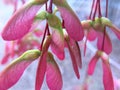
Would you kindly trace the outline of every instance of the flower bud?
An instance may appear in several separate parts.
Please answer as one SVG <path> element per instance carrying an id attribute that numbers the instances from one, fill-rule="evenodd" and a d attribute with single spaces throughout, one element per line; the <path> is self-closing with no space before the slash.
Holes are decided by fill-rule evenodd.
<path id="1" fill-rule="evenodd" d="M 38 13 L 35 18 L 35 20 L 45 20 L 47 15 L 47 12 L 45 11 L 41 11 L 43 12 Z"/>
<path id="2" fill-rule="evenodd" d="M 107 18 L 105 17 L 101 17 L 102 24 L 106 26 L 112 26 L 112 25 L 111 21 Z"/>
<path id="3" fill-rule="evenodd" d="M 85 21 L 81 21 L 81 22 L 83 29 L 90 29 L 91 27 L 91 25 L 92 21 L 90 20 L 83 20 Z"/>
<path id="4" fill-rule="evenodd" d="M 48 12 L 47 18 L 48 20 L 48 24 L 53 28 L 57 29 L 62 30 L 62 24 L 60 20 L 56 15 L 52 14 L 49 14 Z"/>
<path id="5" fill-rule="evenodd" d="M 33 6 L 34 4 L 36 5 L 39 4 L 37 5 L 41 4 L 45 4 L 48 0 L 33 0 L 32 2 Z"/>
<path id="6" fill-rule="evenodd" d="M 41 54 L 40 50 L 35 49 L 33 50 L 29 50 L 23 53 L 19 58 L 19 60 L 33 60 L 37 59 L 40 55 Z"/>

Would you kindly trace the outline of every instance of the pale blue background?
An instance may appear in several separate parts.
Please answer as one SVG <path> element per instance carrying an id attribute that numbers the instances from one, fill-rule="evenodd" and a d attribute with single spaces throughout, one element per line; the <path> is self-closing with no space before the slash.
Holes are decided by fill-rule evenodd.
<path id="1" fill-rule="evenodd" d="M 64 84 L 63 89 L 64 90 L 73 90 L 72 88 L 77 85 L 78 86 L 82 84 L 84 79 L 86 69 L 87 67 L 88 62 L 90 59 L 94 54 L 95 48 L 93 47 L 94 43 L 93 44 L 91 48 L 91 44 L 88 44 L 88 47 L 86 57 L 83 57 L 83 68 L 84 69 L 80 70 L 81 75 L 81 79 L 79 80 L 77 80 L 75 75 L 74 74 L 71 63 L 70 58 L 67 52 L 69 51 L 67 49 L 66 52 L 66 60 L 65 60 L 62 62 L 61 63 L 58 59 L 57 61 L 59 64 L 61 71 L 63 75 Z M 37 66 L 37 61 L 34 62 L 34 63 L 29 66 L 24 74 L 18 83 L 10 89 L 8 90 L 34 90 L 35 74 Z M 111 37 L 113 44 L 113 51 L 111 55 L 110 56 L 111 60 L 110 60 L 112 68 L 112 71 L 115 78 L 120 78 L 120 56 L 120 42 L 112 32 L 108 29 L 110 37 Z M 79 16 L 80 20 L 84 20 L 89 14 L 90 10 L 90 2 L 88 2 L 93 0 L 67 0 L 70 4 L 78 16 Z M 113 23 L 120 28 L 120 0 L 109 0 L 109 15 L 110 21 L 111 19 Z M 102 73 L 101 62 L 98 62 L 97 67 L 94 74 L 90 79 L 91 82 L 92 80 L 92 83 L 90 83 L 90 90 L 103 90 L 102 79 Z M 0 0 L 0 31 L 1 31 L 4 25 L 10 17 L 12 14 L 13 7 L 11 5 L 7 5 L 7 6 L 2 3 L 2 0 Z M 4 52 L 4 42 L 0 36 L 0 60 L 3 56 Z M 47 86 L 45 82 L 41 90 L 47 90 Z M 105 3 L 103 3 L 102 6 L 103 6 L 103 10 L 105 10 L 104 5 L 105 7 Z M 0 71 L 2 70 L 4 66 L 0 66 Z M 83 46 L 82 48 L 82 53 L 83 51 Z M 102 0 L 103 2 L 106 0 Z"/>

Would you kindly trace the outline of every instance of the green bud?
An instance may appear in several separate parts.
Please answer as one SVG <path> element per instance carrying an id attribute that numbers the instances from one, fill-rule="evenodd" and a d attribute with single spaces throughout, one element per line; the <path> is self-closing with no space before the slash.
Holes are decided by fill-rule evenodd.
<path id="1" fill-rule="evenodd" d="M 102 25 L 102 21 L 100 17 L 99 19 L 98 17 L 94 19 L 96 20 L 92 22 L 94 22 L 94 27 L 98 27 Z"/>
<path id="2" fill-rule="evenodd" d="M 52 62 L 50 61 L 54 59 L 52 53 L 48 52 L 47 57 L 47 62 Z"/>
<path id="3" fill-rule="evenodd" d="M 85 29 L 90 29 L 92 27 L 91 23 L 93 22 L 90 20 L 83 20 L 82 22 L 81 20 L 82 27 Z"/>
<path id="4" fill-rule="evenodd" d="M 101 59 L 106 60 L 107 63 L 109 59 L 109 56 L 104 52 L 100 50 L 98 50 L 97 53 L 98 57 L 101 57 Z"/>
<path id="5" fill-rule="evenodd" d="M 35 20 L 45 20 L 47 16 L 47 12 L 45 11 L 43 11 L 41 12 L 35 16 Z"/>
<path id="6" fill-rule="evenodd" d="M 60 20 L 56 15 L 48 13 L 47 17 L 48 23 L 51 27 L 57 29 L 61 30 L 62 28 L 62 24 Z"/>
<path id="7" fill-rule="evenodd" d="M 105 26 L 106 25 L 102 24 L 102 19 L 97 17 L 98 18 L 94 18 L 96 19 L 92 22 L 92 27 L 96 30 L 102 32 L 103 32 Z"/>
<path id="8" fill-rule="evenodd" d="M 32 3 L 32 5 L 37 5 L 46 3 L 48 0 L 34 0 L 30 3 Z"/>
<path id="9" fill-rule="evenodd" d="M 112 26 L 112 25 L 111 21 L 107 18 L 105 17 L 101 17 L 102 23 L 103 25 L 108 26 Z"/>
<path id="10" fill-rule="evenodd" d="M 95 18 L 95 23 L 101 23 L 102 21 L 102 19 L 98 17 Z"/>
<path id="11" fill-rule="evenodd" d="M 102 55 L 103 51 L 99 50 L 98 49 L 97 54 L 99 57 Z"/>
<path id="12" fill-rule="evenodd" d="M 33 50 L 29 50 L 23 53 L 23 54 L 17 59 L 21 61 L 22 60 L 33 60 L 37 59 L 40 55 L 41 54 L 40 50 L 35 49 Z"/>
<path id="13" fill-rule="evenodd" d="M 23 61 L 32 61 L 38 58 L 39 58 L 39 57 L 41 53 L 41 51 L 36 49 L 32 50 L 29 50 L 25 52 L 19 57 L 12 61 L 8 67 L 8 68 Z"/>
<path id="14" fill-rule="evenodd" d="M 52 53 L 48 52 L 47 57 L 47 63 L 49 64 L 53 64 L 51 65 L 57 66 L 57 62 L 56 64 L 53 54 L 52 56 Z"/>
<path id="15" fill-rule="evenodd" d="M 69 8 L 70 6 L 68 4 L 66 0 L 53 0 L 53 3 L 58 6 Z"/>

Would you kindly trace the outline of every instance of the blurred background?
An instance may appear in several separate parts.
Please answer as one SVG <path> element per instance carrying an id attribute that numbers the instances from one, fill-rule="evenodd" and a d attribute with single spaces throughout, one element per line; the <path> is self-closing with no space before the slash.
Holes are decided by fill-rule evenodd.
<path id="1" fill-rule="evenodd" d="M 84 42 L 79 42 L 82 54 L 83 66 L 81 70 L 80 71 L 81 78 L 78 80 L 75 75 L 73 71 L 73 70 L 69 54 L 68 53 L 68 49 L 65 49 L 66 59 L 63 61 L 62 62 L 55 57 L 61 71 L 63 78 L 63 90 L 83 90 L 81 87 L 86 84 L 88 85 L 88 90 L 104 90 L 103 86 L 102 77 L 102 72 L 101 61 L 98 62 L 94 72 L 93 76 L 86 76 L 86 72 L 88 64 L 90 60 L 95 53 L 96 49 L 95 44 L 95 42 L 88 42 L 87 45 L 87 49 L 86 56 L 83 55 L 83 52 Z M 115 81 L 116 82 L 120 83 L 120 42 L 115 35 L 111 30 L 107 28 L 107 32 L 108 32 L 112 41 L 113 49 L 112 53 L 110 55 L 110 63 L 112 71 L 113 76 Z M 37 66 L 38 62 L 36 61 L 34 61 L 26 70 L 20 80 L 11 88 L 8 90 L 34 90 L 34 85 L 36 73 Z M 93 0 L 67 0 L 70 5 L 73 9 L 79 18 L 81 20 L 85 20 L 89 15 L 91 7 L 92 1 Z M 116 26 L 120 28 L 120 0 L 109 0 L 109 11 L 108 17 Z M 13 6 L 11 5 L 5 5 L 7 4 L 3 3 L 3 0 L 0 0 L 0 31 L 2 31 L 2 29 L 11 16 L 13 12 Z M 5 42 L 0 36 L 0 59 L 2 59 L 4 54 Z M 102 12 L 104 16 L 105 8 L 105 1 L 107 0 L 100 0 L 103 2 L 101 3 L 102 11 Z M 46 82 L 45 81 L 42 87 L 42 90 L 48 90 Z M 4 70 L 3 69 L 9 62 L 8 63 L 4 65 L 0 65 L 0 71 Z M 21 5 L 21 1 L 19 4 L 19 8 Z M 120 88 L 118 89 L 115 90 L 120 90 Z M 120 84 L 119 85 L 120 87 Z"/>

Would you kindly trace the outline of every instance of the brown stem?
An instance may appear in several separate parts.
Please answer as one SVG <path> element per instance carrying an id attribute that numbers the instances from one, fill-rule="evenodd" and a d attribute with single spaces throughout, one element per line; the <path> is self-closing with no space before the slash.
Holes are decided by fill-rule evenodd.
<path id="1" fill-rule="evenodd" d="M 100 0 L 98 0 L 98 5 L 99 15 L 98 13 L 99 16 L 97 17 L 101 18 L 102 16 L 101 9 Z"/>
<path id="2" fill-rule="evenodd" d="M 47 11 L 50 13 L 52 13 L 52 8 L 53 0 L 50 0 L 49 9 Z"/>
<path id="3" fill-rule="evenodd" d="M 44 40 L 45 40 L 46 33 L 48 29 L 48 23 L 46 23 L 46 25 L 43 37 L 42 42 L 40 48 L 41 51 L 42 49 Z"/>
<path id="4" fill-rule="evenodd" d="M 93 12 L 93 9 L 95 4 L 95 0 L 93 0 L 91 10 L 89 17 L 90 20 Z"/>
<path id="5" fill-rule="evenodd" d="M 104 47 L 105 39 L 106 31 L 106 27 L 104 27 L 103 40 L 102 49 L 104 52 Z M 108 15 L 108 0 L 106 0 L 106 12 L 105 17 L 109 16 Z"/>
<path id="6" fill-rule="evenodd" d="M 96 19 L 95 18 L 96 12 L 97 12 L 98 0 L 97 0 L 95 4 L 95 8 L 92 20 Z"/>
<path id="7" fill-rule="evenodd" d="M 108 0 L 106 0 L 106 12 L 105 17 L 108 17 Z"/>

